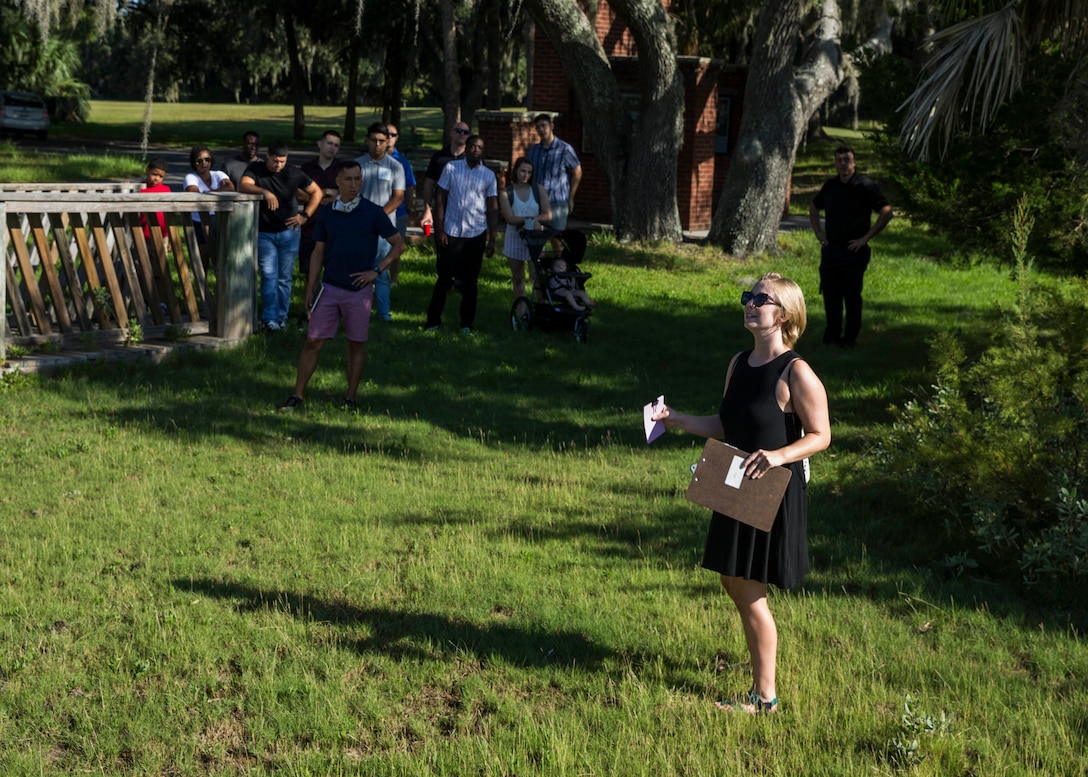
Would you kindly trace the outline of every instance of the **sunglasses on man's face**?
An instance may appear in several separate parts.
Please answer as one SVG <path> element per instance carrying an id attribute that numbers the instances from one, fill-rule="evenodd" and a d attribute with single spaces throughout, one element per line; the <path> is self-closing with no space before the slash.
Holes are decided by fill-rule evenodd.
<path id="1" fill-rule="evenodd" d="M 768 294 L 764 293 L 754 293 L 750 291 L 744 291 L 741 295 L 741 303 L 746 306 L 750 303 L 757 307 L 761 307 L 768 304 L 775 306 L 779 304 Z"/>
<path id="2" fill-rule="evenodd" d="M 468 135 L 471 131 L 467 129 L 458 128 L 454 128 L 454 132 L 458 134 Z"/>
<path id="3" fill-rule="evenodd" d="M 388 137 L 398 137 L 398 133 L 396 132 L 389 132 L 388 135 Z"/>

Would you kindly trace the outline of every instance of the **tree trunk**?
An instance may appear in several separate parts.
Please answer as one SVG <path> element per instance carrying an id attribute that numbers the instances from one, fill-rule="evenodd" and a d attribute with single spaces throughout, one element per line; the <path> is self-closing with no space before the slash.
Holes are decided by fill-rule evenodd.
<path id="1" fill-rule="evenodd" d="M 634 120 L 591 22 L 573 0 L 526 0 L 526 6 L 555 49 L 580 107 L 585 130 L 592 144 L 594 156 L 609 186 L 615 232 L 621 240 L 678 240 L 681 235 L 676 198 L 677 157 L 682 141 L 683 89 L 676 65 L 675 40 L 672 21 L 657 0 L 613 0 L 612 7 L 627 22 L 639 47 L 640 99 L 638 116 Z M 545 110 L 551 106 L 537 105 L 533 109 Z M 565 139 L 578 147 L 577 138 Z"/>
<path id="2" fill-rule="evenodd" d="M 625 19 L 635 39 L 639 54 L 640 104 L 629 141 L 625 184 L 612 193 L 614 229 L 619 239 L 680 241 L 682 234 L 676 197 L 677 161 L 683 138 L 684 88 L 676 57 L 676 41 L 673 21 L 658 0 L 612 0 L 612 5 Z"/>
<path id="3" fill-rule="evenodd" d="M 535 24 L 530 14 L 525 15 L 523 35 L 524 39 L 526 70 L 525 94 L 524 103 L 528 112 L 534 112 L 534 86 L 533 79 L 535 52 Z"/>
<path id="4" fill-rule="evenodd" d="M 457 30 L 455 16 L 454 0 L 440 0 L 440 15 L 442 31 L 443 63 L 443 99 L 444 131 L 442 137 L 446 138 L 449 128 L 460 119 L 460 81 L 458 69 L 457 40 Z"/>
<path id="5" fill-rule="evenodd" d="M 346 113 L 343 140 L 346 143 L 354 142 L 356 138 L 357 122 L 357 110 L 359 87 L 359 67 L 362 49 L 362 39 L 358 29 L 353 36 L 349 53 L 349 77 L 346 100 Z"/>
<path id="6" fill-rule="evenodd" d="M 283 14 L 285 34 L 289 64 L 289 72 L 290 90 L 294 108 L 293 137 L 296 141 L 305 139 L 305 93 L 303 81 L 303 72 L 300 58 L 297 34 L 294 17 L 290 7 L 285 7 Z"/>
<path id="7" fill-rule="evenodd" d="M 488 81 L 485 106 L 488 110 L 500 110 L 502 106 L 502 75 L 503 49 L 507 42 L 507 38 L 502 28 L 501 15 L 501 9 L 498 0 L 490 0 L 487 5 L 487 59 Z"/>
<path id="8" fill-rule="evenodd" d="M 741 131 L 707 240 L 732 255 L 745 256 L 776 249 L 776 240 L 797 148 L 810 118 L 842 81 L 839 10 L 836 0 L 824 0 L 817 41 L 800 66 L 794 69 L 800 28 L 799 4 L 794 0 L 767 0 L 761 10 L 755 38 L 756 46 L 747 81 Z"/>

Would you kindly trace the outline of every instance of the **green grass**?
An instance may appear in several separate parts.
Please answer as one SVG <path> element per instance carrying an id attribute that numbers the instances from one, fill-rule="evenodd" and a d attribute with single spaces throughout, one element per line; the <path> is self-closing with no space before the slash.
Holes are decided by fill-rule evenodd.
<path id="1" fill-rule="evenodd" d="M 202 142 L 213 147 L 236 147 L 244 131 L 256 129 L 265 141 L 278 138 L 290 141 L 293 135 L 294 115 L 291 105 L 187 103 L 153 103 L 150 144 L 189 146 Z M 56 139 L 141 142 L 145 105 L 141 102 L 92 100 L 89 120 L 85 123 L 56 124 L 51 130 L 51 137 Z M 400 128 L 405 152 L 411 150 L 411 138 L 415 132 L 429 145 L 440 144 L 443 122 L 441 110 L 437 108 L 404 108 Z M 308 139 L 316 141 L 325 129 L 343 131 L 347 112 L 343 106 L 305 106 L 305 117 Z M 380 110 L 360 105 L 356 114 L 357 137 L 362 138 L 368 123 L 381 119 Z"/>
<path id="2" fill-rule="evenodd" d="M 2 141 L 0 145 L 0 182 L 43 183 L 126 179 L 139 180 L 143 178 L 144 165 L 131 157 L 114 154 L 87 153 L 67 154 L 41 153 L 28 153 L 18 148 L 10 141 Z"/>
<path id="3" fill-rule="evenodd" d="M 860 347 L 847 352 L 821 347 L 816 248 L 808 235 L 786 236 L 781 258 L 735 264 L 709 250 L 592 246 L 586 266 L 599 307 L 587 346 L 562 333 L 508 333 L 508 274 L 499 259 L 486 262 L 476 338 L 419 333 L 432 279 L 432 258 L 411 253 L 394 296 L 395 325 L 373 331 L 359 415 L 338 413 L 347 350 L 341 337 L 326 347 L 302 414 L 274 412 L 291 387 L 302 338 L 295 333 L 253 339 L 233 350 L 182 355 L 161 367 L 103 363 L 48 379 L 8 378 L 0 386 L 0 515 L 0 760 L 5 774 L 718 775 L 922 775 L 1080 775 L 1087 767 L 1088 650 L 1079 634 L 1085 612 L 1047 607 L 998 580 L 945 574 L 936 542 L 871 460 L 872 439 L 892 407 L 932 381 L 926 370 L 927 337 L 952 327 L 973 345 L 986 341 L 1014 290 L 1002 273 L 989 269 L 954 270 L 932 262 L 942 242 L 900 220 L 879 238 L 867 280 L 866 330 Z M 684 411 L 713 412 L 730 355 L 751 343 L 740 322 L 739 291 L 770 267 L 796 278 L 809 295 L 810 329 L 798 346 L 829 387 L 835 442 L 813 461 L 810 526 L 813 572 L 802 587 L 771 597 L 780 632 L 779 715 L 760 719 L 717 712 L 712 701 L 748 688 L 743 636 L 714 575 L 698 568 L 707 514 L 682 498 L 700 441 L 674 432 L 648 447 L 642 438 L 641 405 L 660 393 Z M 947 730 L 913 733 L 942 714 L 952 718 Z M 922 763 L 909 767 L 913 739 Z"/>

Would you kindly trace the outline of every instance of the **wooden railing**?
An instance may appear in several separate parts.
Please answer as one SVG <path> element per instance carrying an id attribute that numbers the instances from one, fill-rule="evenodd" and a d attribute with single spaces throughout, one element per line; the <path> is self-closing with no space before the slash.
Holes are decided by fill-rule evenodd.
<path id="1" fill-rule="evenodd" d="M 78 340 L 90 333 L 101 339 L 125 339 L 138 323 L 142 337 L 161 336 L 168 328 L 236 340 L 252 334 L 257 308 L 257 220 L 260 197 L 242 194 L 138 194 L 130 184 L 88 185 L 26 185 L 0 184 L 0 256 L 4 256 L 4 271 L 0 276 L 0 296 L 4 314 L 0 322 L 0 361 L 5 357 L 8 344 L 35 345 L 51 341 Z M 192 216 L 195 210 L 205 226 L 215 221 L 216 228 L 202 260 Z M 165 214 L 166 236 L 158 227 L 157 213 Z M 141 215 L 151 227 L 145 237 Z"/>

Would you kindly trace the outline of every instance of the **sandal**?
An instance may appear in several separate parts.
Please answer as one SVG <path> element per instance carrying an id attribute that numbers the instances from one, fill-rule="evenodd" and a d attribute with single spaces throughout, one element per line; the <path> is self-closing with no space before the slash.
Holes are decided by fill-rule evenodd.
<path id="1" fill-rule="evenodd" d="M 764 701 L 756 691 L 750 689 L 747 693 L 745 700 L 724 699 L 715 703 L 718 708 L 729 711 L 738 711 L 750 714 L 773 713 L 777 712 L 779 701 L 777 696 L 769 701 Z"/>

